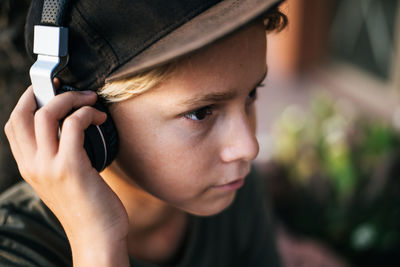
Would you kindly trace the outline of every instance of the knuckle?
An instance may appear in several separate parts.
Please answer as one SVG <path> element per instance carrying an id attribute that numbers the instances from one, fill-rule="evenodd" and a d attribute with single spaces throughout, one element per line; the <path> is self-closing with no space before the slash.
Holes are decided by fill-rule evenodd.
<path id="1" fill-rule="evenodd" d="M 95 109 L 93 107 L 89 106 L 84 106 L 81 108 L 81 112 L 84 114 L 89 114 L 95 111 Z"/>
<path id="2" fill-rule="evenodd" d="M 43 107 L 36 111 L 35 116 L 35 121 L 42 123 L 48 122 L 54 120 L 55 120 L 54 115 L 45 107 Z"/>
<path id="3" fill-rule="evenodd" d="M 10 121 L 7 121 L 4 127 L 4 131 L 7 137 L 9 137 L 11 133 L 11 125 Z"/>
<path id="4" fill-rule="evenodd" d="M 34 170 L 33 170 L 25 164 L 19 163 L 18 165 L 18 169 L 20 173 L 22 178 L 27 181 L 34 181 L 35 179 Z"/>
<path id="5" fill-rule="evenodd" d="M 23 113 L 22 109 L 17 106 L 17 108 L 16 106 L 10 115 L 9 121 L 18 121 L 22 118 L 24 117 L 24 113 Z"/>
<path id="6" fill-rule="evenodd" d="M 15 135 L 15 127 L 21 124 L 18 119 L 15 118 L 16 115 L 11 115 L 9 119 L 4 126 L 4 131 L 8 139 Z"/>
<path id="7" fill-rule="evenodd" d="M 62 128 L 65 130 L 73 130 L 79 128 L 81 121 L 80 117 L 76 115 L 71 115 L 64 120 Z"/>

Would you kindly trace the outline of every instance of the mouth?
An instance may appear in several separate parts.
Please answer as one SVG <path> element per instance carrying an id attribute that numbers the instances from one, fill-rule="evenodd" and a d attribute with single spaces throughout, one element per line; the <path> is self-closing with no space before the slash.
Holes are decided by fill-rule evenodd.
<path id="1" fill-rule="evenodd" d="M 240 178 L 238 179 L 233 181 L 229 183 L 221 185 L 218 185 L 214 186 L 215 189 L 223 191 L 233 191 L 237 190 L 243 186 L 244 184 L 244 178 Z"/>

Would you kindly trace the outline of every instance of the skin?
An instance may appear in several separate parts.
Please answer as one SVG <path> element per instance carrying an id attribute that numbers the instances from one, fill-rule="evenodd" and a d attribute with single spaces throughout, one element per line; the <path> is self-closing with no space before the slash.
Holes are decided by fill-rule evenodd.
<path id="1" fill-rule="evenodd" d="M 183 239 L 188 223 L 188 214 L 207 216 L 219 213 L 229 206 L 235 198 L 237 189 L 244 181 L 250 169 L 250 162 L 258 154 L 258 145 L 255 135 L 256 121 L 254 104 L 256 87 L 264 78 L 266 71 L 265 52 L 266 48 L 265 31 L 262 23 L 256 23 L 181 60 L 174 74 L 156 87 L 137 97 L 111 105 L 110 111 L 115 121 L 120 137 L 120 148 L 116 159 L 101 175 L 92 168 L 83 148 L 83 131 L 89 124 L 102 124 L 106 115 L 90 107 L 96 100 L 96 95 L 91 93 L 70 92 L 58 95 L 43 108 L 37 110 L 31 86 L 21 97 L 4 129 L 22 175 L 62 223 L 70 242 L 75 266 L 129 266 L 128 254 L 138 259 L 158 263 L 168 261 L 176 252 Z M 67 115 L 71 109 L 77 109 L 65 119 L 59 139 L 57 137 L 59 120 Z"/>

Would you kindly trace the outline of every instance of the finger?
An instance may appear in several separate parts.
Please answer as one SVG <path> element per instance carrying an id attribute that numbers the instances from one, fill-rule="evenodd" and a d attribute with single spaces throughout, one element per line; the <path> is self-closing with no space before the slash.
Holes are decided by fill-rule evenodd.
<path id="1" fill-rule="evenodd" d="M 58 152 L 58 141 L 59 121 L 65 117 L 73 109 L 79 108 L 86 105 L 93 105 L 97 99 L 97 95 L 93 92 L 89 91 L 83 92 L 68 92 L 57 95 L 51 101 L 36 112 L 35 117 L 35 131 L 37 138 L 37 142 L 41 152 L 51 156 Z"/>
<path id="2" fill-rule="evenodd" d="M 64 120 L 61 132 L 60 141 L 59 153 L 66 153 L 70 155 L 69 158 L 76 156 L 83 151 L 84 137 L 84 130 L 88 128 L 91 124 L 95 125 L 99 125 L 103 123 L 106 119 L 106 114 L 92 107 L 85 106 L 79 109 L 74 112 Z"/>
<path id="3" fill-rule="evenodd" d="M 86 105 L 90 106 L 96 103 L 97 97 L 96 93 L 92 91 L 71 91 L 57 95 L 45 106 L 48 111 L 53 114 L 56 119 L 59 120 L 67 116 L 68 113 L 73 109 L 77 109 L 81 107 Z"/>
<path id="4" fill-rule="evenodd" d="M 4 130 L 5 133 L 7 138 L 8 139 L 12 154 L 13 154 L 16 161 L 18 165 L 19 170 L 20 169 L 19 162 L 23 162 L 20 160 L 23 158 L 21 158 L 24 154 L 21 153 L 20 147 L 16 141 L 15 138 L 15 132 L 9 120 L 5 125 Z"/>
<path id="5" fill-rule="evenodd" d="M 54 78 L 53 80 L 53 84 L 56 89 L 60 89 L 59 88 L 61 85 L 61 83 L 59 79 L 58 78 Z"/>
<path id="6" fill-rule="evenodd" d="M 30 157 L 35 153 L 36 149 L 36 144 L 34 128 L 34 114 L 37 107 L 33 92 L 32 86 L 30 86 L 23 94 L 20 98 L 11 114 L 6 126 L 5 131 L 11 147 L 15 152 L 20 151 L 24 151 L 23 155 Z M 22 149 L 18 148 L 21 147 Z"/>

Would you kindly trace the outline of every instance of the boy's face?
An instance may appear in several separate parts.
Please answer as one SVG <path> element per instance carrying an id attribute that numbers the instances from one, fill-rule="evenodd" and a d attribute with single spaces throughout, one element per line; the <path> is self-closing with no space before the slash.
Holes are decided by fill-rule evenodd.
<path id="1" fill-rule="evenodd" d="M 259 149 L 255 136 L 256 120 L 254 103 L 256 87 L 260 84 L 266 74 L 266 34 L 262 23 L 257 23 L 182 60 L 173 74 L 155 88 L 139 96 L 126 101 L 113 104 L 110 111 L 117 126 L 120 140 L 120 147 L 115 164 L 130 179 L 141 188 L 167 203 L 185 211 L 199 215 L 211 215 L 219 212 L 228 206 L 233 200 L 237 190 L 242 184 L 250 169 L 250 161 L 256 157 Z"/>

